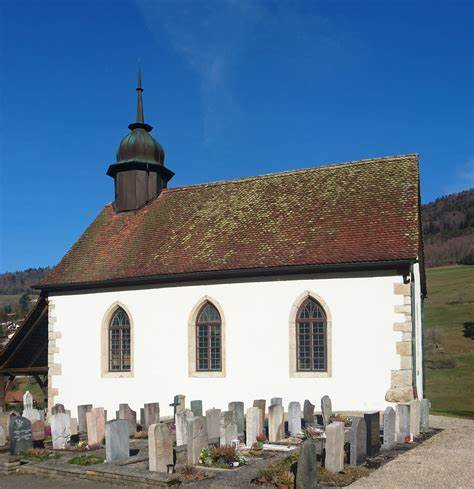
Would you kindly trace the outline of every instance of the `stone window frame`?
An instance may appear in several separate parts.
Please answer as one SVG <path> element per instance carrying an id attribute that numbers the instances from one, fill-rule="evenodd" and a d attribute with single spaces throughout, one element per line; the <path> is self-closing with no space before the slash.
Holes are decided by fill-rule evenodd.
<path id="1" fill-rule="evenodd" d="M 312 291 L 306 291 L 299 295 L 292 305 L 289 318 L 289 376 L 292 378 L 327 378 L 332 377 L 332 367 L 333 363 L 332 352 L 332 315 L 330 309 L 327 304 L 320 295 Z M 309 297 L 317 302 L 323 310 L 326 316 L 326 339 L 327 347 L 326 356 L 327 360 L 326 371 L 299 371 L 297 368 L 296 327 L 298 311 L 302 305 Z"/>
<path id="2" fill-rule="evenodd" d="M 116 301 L 107 310 L 103 317 L 101 328 L 101 378 L 134 378 L 134 324 L 133 317 L 128 308 L 122 303 L 122 302 Z M 130 324 L 130 371 L 109 371 L 109 327 L 111 319 L 118 308 L 122 308 L 128 316 Z"/>
<path id="3" fill-rule="evenodd" d="M 226 377 L 226 322 L 223 310 L 219 302 L 212 297 L 205 295 L 196 303 L 191 312 L 188 319 L 188 377 L 209 378 L 222 378 Z M 196 359 L 197 361 L 196 348 L 196 334 L 197 318 L 202 308 L 208 301 L 216 308 L 219 313 L 221 320 L 221 371 L 203 371 L 197 370 Z"/>

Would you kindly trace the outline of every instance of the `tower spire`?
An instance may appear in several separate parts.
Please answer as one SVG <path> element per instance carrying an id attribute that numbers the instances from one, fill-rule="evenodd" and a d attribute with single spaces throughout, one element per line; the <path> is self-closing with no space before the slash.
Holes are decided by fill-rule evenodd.
<path id="1" fill-rule="evenodd" d="M 143 106 L 142 93 L 143 92 L 142 83 L 141 65 L 142 64 L 138 63 L 138 82 L 136 90 L 137 92 L 137 117 L 136 122 L 139 123 L 143 124 L 144 122 Z"/>

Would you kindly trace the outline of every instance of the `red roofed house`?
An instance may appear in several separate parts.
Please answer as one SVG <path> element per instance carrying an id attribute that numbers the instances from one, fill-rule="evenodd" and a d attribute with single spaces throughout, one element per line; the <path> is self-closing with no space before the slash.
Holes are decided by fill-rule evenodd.
<path id="1" fill-rule="evenodd" d="M 115 181 L 115 196 L 39 287 L 49 310 L 48 379 L 49 406 L 59 401 L 71 409 L 88 402 L 115 412 L 119 403 L 127 403 L 137 411 L 144 403 L 159 401 L 165 414 L 174 395 L 181 392 L 189 399 L 203 399 L 205 407 L 227 408 L 228 401 L 244 401 L 247 407 L 256 399 L 278 396 L 290 401 L 316 400 L 328 393 L 336 411 L 382 409 L 389 403 L 422 397 L 422 299 L 425 293 L 420 213 L 418 156 L 414 154 L 363 160 L 228 181 L 180 187 L 167 186 L 174 173 L 164 166 L 164 150 L 150 134 L 152 128 L 143 121 L 142 90 L 139 84 L 137 121 L 129 126 L 131 132 L 121 141 L 116 161 L 106 172 Z"/>

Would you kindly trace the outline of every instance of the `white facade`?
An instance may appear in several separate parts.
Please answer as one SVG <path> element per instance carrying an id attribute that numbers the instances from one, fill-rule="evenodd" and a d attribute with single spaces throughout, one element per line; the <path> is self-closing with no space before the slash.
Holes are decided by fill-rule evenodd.
<path id="1" fill-rule="evenodd" d="M 394 293 L 394 284 L 403 283 L 402 276 L 389 272 L 361 274 L 317 275 L 307 278 L 300 277 L 158 287 L 129 290 L 53 295 L 49 297 L 51 326 L 55 339 L 55 352 L 50 353 L 50 364 L 60 365 L 60 374 L 51 376 L 50 381 L 57 392 L 53 402 L 61 402 L 69 409 L 75 409 L 77 405 L 91 403 L 114 413 L 120 403 L 127 403 L 137 411 L 147 402 L 160 402 L 162 415 L 171 414 L 170 404 L 175 394 L 185 394 L 187 400 L 202 399 L 206 410 L 212 407 L 226 409 L 229 401 L 243 401 L 248 408 L 256 398 L 283 397 L 285 406 L 291 401 L 311 400 L 319 408 L 320 397 L 330 395 L 335 411 L 385 409 L 385 395 L 391 384 L 391 371 L 401 368 L 395 344 L 402 339 L 402 333 L 394 330 L 394 324 L 403 320 L 403 316 L 394 312 L 395 306 L 403 304 L 403 296 Z M 332 319 L 329 334 L 331 371 L 327 377 L 314 376 L 301 378 L 290 377 L 290 335 L 290 325 L 294 320 L 295 307 L 306 292 L 325 302 L 326 314 Z M 225 377 L 194 377 L 189 373 L 188 325 L 194 309 L 205 297 L 214 302 L 223 316 L 225 359 Z M 129 313 L 132 325 L 132 375 L 121 377 L 104 375 L 102 366 L 103 330 L 111 311 L 116 305 L 120 305 Z M 417 379 L 421 386 L 421 373 Z"/>

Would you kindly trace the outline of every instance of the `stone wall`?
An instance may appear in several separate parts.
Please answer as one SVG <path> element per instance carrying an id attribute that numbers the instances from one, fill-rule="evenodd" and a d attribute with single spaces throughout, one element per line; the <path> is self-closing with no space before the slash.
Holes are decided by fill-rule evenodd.
<path id="1" fill-rule="evenodd" d="M 413 362 L 412 339 L 412 316 L 411 293 L 411 284 L 394 283 L 394 294 L 403 297 L 403 303 L 394 306 L 394 312 L 399 315 L 403 315 L 404 319 L 400 322 L 395 322 L 393 328 L 395 332 L 401 332 L 401 341 L 396 342 L 396 351 L 400 359 L 400 368 L 391 371 L 391 387 L 386 394 L 386 400 L 390 402 L 407 402 L 413 399 Z"/>

